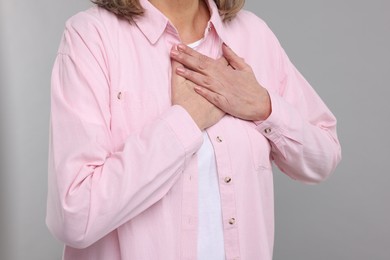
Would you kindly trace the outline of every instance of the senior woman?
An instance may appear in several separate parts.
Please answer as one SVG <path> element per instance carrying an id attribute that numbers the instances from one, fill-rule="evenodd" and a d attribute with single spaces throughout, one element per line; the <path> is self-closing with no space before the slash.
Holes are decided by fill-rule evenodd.
<path id="1" fill-rule="evenodd" d="M 205 260 L 234 259 L 272 259 L 274 232 L 273 182 L 271 160 L 291 178 L 308 183 L 317 183 L 329 176 L 340 160 L 340 147 L 337 139 L 335 118 L 312 88 L 291 63 L 272 32 L 263 21 L 250 12 L 241 10 L 244 0 L 95 0 L 97 6 L 68 19 L 53 71 L 47 224 L 54 236 L 65 243 L 64 259 L 95 259 L 110 260 L 121 259 L 148 260 L 201 259 Z"/>

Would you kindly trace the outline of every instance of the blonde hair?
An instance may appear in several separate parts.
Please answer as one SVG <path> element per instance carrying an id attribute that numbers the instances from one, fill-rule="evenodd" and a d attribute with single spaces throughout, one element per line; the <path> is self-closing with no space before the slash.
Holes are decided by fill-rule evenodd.
<path id="1" fill-rule="evenodd" d="M 134 17 L 143 15 L 144 10 L 139 1 L 140 0 L 91 0 L 92 2 L 101 7 L 106 9 L 111 12 L 132 22 Z M 239 12 L 243 6 L 246 0 L 214 0 L 219 10 L 219 13 L 223 20 L 224 21 L 228 21 L 232 19 Z"/>

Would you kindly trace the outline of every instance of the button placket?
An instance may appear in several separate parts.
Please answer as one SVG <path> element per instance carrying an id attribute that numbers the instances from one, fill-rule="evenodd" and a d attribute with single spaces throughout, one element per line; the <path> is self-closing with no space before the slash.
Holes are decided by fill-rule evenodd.
<path id="1" fill-rule="evenodd" d="M 233 259 L 240 255 L 239 250 L 238 232 L 236 219 L 235 216 L 237 215 L 236 210 L 235 190 L 234 183 L 232 180 L 233 176 L 231 165 L 229 150 L 229 131 L 226 131 L 223 126 L 223 119 L 222 122 L 208 130 L 209 135 L 213 137 L 213 142 L 216 159 L 219 178 L 219 184 L 221 200 L 221 205 L 224 233 L 224 240 L 225 246 L 229 244 L 229 249 L 225 253 L 226 259 Z"/>

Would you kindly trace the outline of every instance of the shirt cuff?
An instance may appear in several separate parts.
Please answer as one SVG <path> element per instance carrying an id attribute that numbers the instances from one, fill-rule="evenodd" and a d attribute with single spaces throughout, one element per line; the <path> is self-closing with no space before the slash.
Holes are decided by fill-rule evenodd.
<path id="1" fill-rule="evenodd" d="M 203 143 L 203 139 L 202 132 L 189 114 L 184 108 L 178 105 L 173 105 L 169 111 L 169 112 L 164 114 L 161 119 L 166 122 L 175 134 L 182 145 L 185 151 L 186 157 L 186 162 L 197 152 Z"/>
<path id="2" fill-rule="evenodd" d="M 271 101 L 271 113 L 267 119 L 259 121 L 253 121 L 256 125 L 256 129 L 261 133 L 268 139 L 274 142 L 275 143 L 280 139 L 282 134 L 281 125 L 281 116 L 280 107 L 281 97 L 275 93 L 271 92 L 273 91 L 268 91 L 269 96 Z"/>

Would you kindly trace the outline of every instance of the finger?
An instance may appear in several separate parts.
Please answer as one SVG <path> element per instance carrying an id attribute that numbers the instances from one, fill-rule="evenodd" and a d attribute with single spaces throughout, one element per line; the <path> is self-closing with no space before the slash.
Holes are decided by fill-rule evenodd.
<path id="1" fill-rule="evenodd" d="M 245 63 L 244 59 L 240 57 L 229 47 L 224 43 L 222 46 L 223 55 L 231 66 L 235 69 L 240 70 L 244 70 L 248 69 L 249 66 Z"/>
<path id="2" fill-rule="evenodd" d="M 172 83 L 177 84 L 175 83 L 179 84 L 185 81 L 186 79 L 183 77 L 177 74 L 176 72 L 178 69 L 179 68 L 183 68 L 184 70 L 184 66 L 180 63 L 172 59 L 171 60 L 172 74 Z"/>
<path id="3" fill-rule="evenodd" d="M 229 62 L 227 60 L 224 56 L 221 56 L 218 60 L 217 58 L 217 62 L 222 65 L 225 66 L 229 66 Z"/>
<path id="4" fill-rule="evenodd" d="M 177 67 L 176 72 L 178 73 L 177 74 L 198 85 L 208 89 L 211 91 L 215 92 L 219 92 L 219 86 L 218 82 L 213 79 L 212 77 L 208 76 L 202 74 L 183 67 Z"/>
<path id="5" fill-rule="evenodd" d="M 196 51 L 189 47 L 183 44 L 179 44 L 177 47 L 178 50 L 172 49 L 171 52 L 171 58 L 181 63 L 185 66 L 195 71 L 199 72 L 203 74 L 208 75 L 211 70 L 216 63 L 217 62 L 213 59 Z"/>
<path id="6" fill-rule="evenodd" d="M 195 86 L 194 89 L 198 94 L 202 96 L 211 103 L 213 104 L 220 109 L 225 112 L 228 113 L 229 105 L 228 100 L 222 95 L 205 88 L 199 86 Z"/>
<path id="7" fill-rule="evenodd" d="M 228 69 L 235 70 L 224 56 L 222 56 L 217 60 L 220 65 L 222 68 L 226 68 L 227 67 Z"/>

